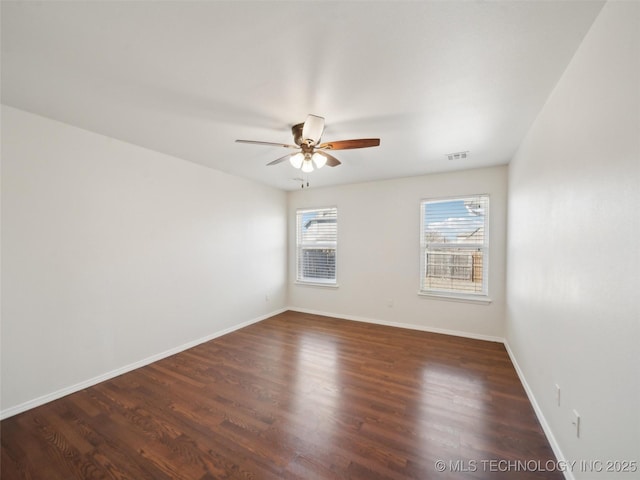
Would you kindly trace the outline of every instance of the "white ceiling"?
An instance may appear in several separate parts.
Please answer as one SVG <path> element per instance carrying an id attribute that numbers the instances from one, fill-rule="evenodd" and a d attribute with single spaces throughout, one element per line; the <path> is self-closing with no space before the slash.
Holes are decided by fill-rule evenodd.
<path id="1" fill-rule="evenodd" d="M 268 167 L 264 164 L 289 152 L 285 149 L 233 143 L 236 138 L 292 143 L 290 127 L 312 113 L 326 117 L 324 140 L 381 137 L 381 147 L 334 152 L 344 164 L 335 168 L 326 167 L 309 175 L 311 186 L 333 185 L 508 163 L 603 5 L 603 1 L 408 2 L 390 1 L 206 2 L 164 1 L 2 2 L 2 103 L 286 190 L 300 188 L 292 179 L 300 174 L 287 163 Z M 444 154 L 464 150 L 472 152 L 467 160 L 449 161 Z"/>

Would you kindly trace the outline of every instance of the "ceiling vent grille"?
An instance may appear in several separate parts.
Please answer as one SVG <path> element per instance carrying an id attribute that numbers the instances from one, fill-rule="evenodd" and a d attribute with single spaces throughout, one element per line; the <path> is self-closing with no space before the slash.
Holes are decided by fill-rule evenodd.
<path id="1" fill-rule="evenodd" d="M 469 156 L 469 151 L 460 151 L 462 152 L 457 152 L 446 154 L 448 160 L 458 160 L 465 159 Z"/>

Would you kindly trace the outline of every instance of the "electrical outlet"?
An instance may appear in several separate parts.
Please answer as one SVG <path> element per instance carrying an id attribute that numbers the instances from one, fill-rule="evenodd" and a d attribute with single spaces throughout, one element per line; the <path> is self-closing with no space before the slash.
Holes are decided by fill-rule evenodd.
<path id="1" fill-rule="evenodd" d="M 266 294 L 265 297 L 265 302 L 269 302 L 270 300 L 270 298 L 268 294 Z"/>
<path id="2" fill-rule="evenodd" d="M 392 308 L 393 308 L 394 304 L 394 300 L 392 299 L 388 299 L 387 302 L 387 307 Z"/>
<path id="3" fill-rule="evenodd" d="M 556 403 L 558 407 L 561 405 L 561 390 L 559 385 L 557 384 L 555 384 L 555 393 Z"/>
<path id="4" fill-rule="evenodd" d="M 581 418 L 579 414 L 576 410 L 573 410 L 573 417 L 572 424 L 574 425 L 576 432 L 576 437 L 580 439 L 581 419 Z"/>

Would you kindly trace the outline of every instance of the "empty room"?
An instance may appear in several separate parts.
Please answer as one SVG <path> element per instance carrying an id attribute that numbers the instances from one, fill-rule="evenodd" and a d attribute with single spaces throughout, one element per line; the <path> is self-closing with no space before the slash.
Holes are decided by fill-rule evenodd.
<path id="1" fill-rule="evenodd" d="M 1 266 L 0 475 L 2 479 L 246 479 L 415 479 L 640 479 L 640 1 L 11 1 L 1 1 Z"/>

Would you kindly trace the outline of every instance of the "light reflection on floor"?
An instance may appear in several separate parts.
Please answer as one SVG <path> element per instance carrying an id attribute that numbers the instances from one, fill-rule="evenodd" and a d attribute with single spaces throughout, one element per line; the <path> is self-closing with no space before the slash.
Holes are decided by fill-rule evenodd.
<path id="1" fill-rule="evenodd" d="M 298 419 L 303 419 L 304 423 L 295 430 L 297 437 L 308 439 L 313 436 L 314 442 L 321 444 L 331 444 L 331 438 L 333 434 L 333 426 L 339 413 L 341 392 L 343 387 L 340 382 L 337 346 L 334 339 L 323 334 L 310 332 L 303 334 L 300 338 L 296 349 L 295 374 L 292 384 L 293 391 L 291 397 L 295 400 L 291 407 L 293 416 Z"/>
<path id="2" fill-rule="evenodd" d="M 452 459 L 465 458 L 468 453 L 465 447 L 467 433 L 470 427 L 475 431 L 483 431 L 486 427 L 486 408 L 491 399 L 488 394 L 484 373 L 475 372 L 458 367 L 430 362 L 422 370 L 420 401 L 417 417 L 419 421 L 418 435 L 424 451 L 450 452 Z"/>

